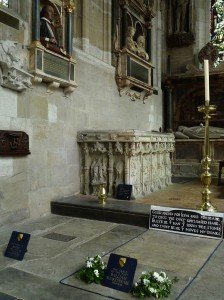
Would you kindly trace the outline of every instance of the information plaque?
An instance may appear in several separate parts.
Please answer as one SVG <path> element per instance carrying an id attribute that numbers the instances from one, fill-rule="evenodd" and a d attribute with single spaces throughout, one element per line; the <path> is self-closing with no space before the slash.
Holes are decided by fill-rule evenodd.
<path id="1" fill-rule="evenodd" d="M 27 246 L 29 242 L 30 236 L 30 234 L 26 233 L 16 232 L 18 231 L 13 231 L 8 244 L 7 248 L 5 252 L 5 256 L 8 257 L 18 260 L 23 260 L 24 256 L 27 251 Z"/>
<path id="2" fill-rule="evenodd" d="M 166 207 L 155 206 L 151 206 L 150 218 L 149 223 L 149 228 L 153 229 L 169 231 L 175 232 L 183 234 L 187 234 L 207 237 L 214 238 L 222 238 L 223 234 L 223 213 L 216 213 L 201 211 L 183 209 L 179 209 Z"/>
<path id="3" fill-rule="evenodd" d="M 132 189 L 132 185 L 124 184 L 119 184 L 117 188 L 117 197 L 115 198 L 122 200 L 130 200 L 131 198 Z"/>
<path id="4" fill-rule="evenodd" d="M 133 258 L 118 255 L 114 254 L 110 254 L 110 255 L 107 267 L 105 272 L 105 276 L 103 281 L 103 285 L 120 291 L 126 292 L 130 292 L 132 288 L 133 282 L 134 277 L 137 264 L 137 260 Z"/>

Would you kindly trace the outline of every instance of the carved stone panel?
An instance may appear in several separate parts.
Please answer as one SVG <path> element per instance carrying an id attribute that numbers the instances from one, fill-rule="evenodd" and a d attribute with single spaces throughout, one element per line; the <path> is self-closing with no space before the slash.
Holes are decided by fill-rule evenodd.
<path id="1" fill-rule="evenodd" d="M 19 156 L 26 155 L 30 154 L 29 147 L 29 136 L 24 132 L 20 131 L 16 131 L 0 130 L 0 156 Z"/>
<path id="2" fill-rule="evenodd" d="M 153 133 L 146 131 L 129 130 L 125 131 L 83 131 L 78 133 L 78 142 L 80 146 L 81 154 L 81 191 L 85 194 L 96 194 L 100 183 L 106 183 L 108 195 L 115 197 L 118 184 L 131 184 L 133 187 L 133 198 L 137 198 L 142 197 L 152 192 L 165 187 L 171 183 L 171 164 L 170 155 L 174 150 L 174 136 L 171 134 L 165 134 Z"/>
<path id="3" fill-rule="evenodd" d="M 1 40 L 0 43 L 0 85 L 7 88 L 20 92 L 27 89 L 27 88 L 31 87 L 31 79 L 33 76 L 27 72 L 27 64 L 25 55 L 26 53 L 24 49 L 22 49 L 22 45 L 12 41 L 5 41 Z"/>

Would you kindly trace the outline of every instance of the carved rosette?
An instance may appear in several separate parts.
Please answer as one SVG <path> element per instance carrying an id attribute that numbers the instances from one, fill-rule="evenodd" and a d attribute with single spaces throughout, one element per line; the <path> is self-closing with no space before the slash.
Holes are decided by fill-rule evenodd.
<path id="1" fill-rule="evenodd" d="M 78 133 L 78 142 L 80 146 L 81 154 L 81 163 L 82 167 L 81 182 L 82 186 L 81 190 L 85 194 L 96 194 L 99 184 L 104 183 L 107 185 L 107 190 L 110 196 L 116 196 L 116 191 L 117 185 L 121 183 L 133 185 L 133 197 L 136 198 L 142 197 L 152 192 L 165 187 L 171 183 L 171 164 L 170 155 L 174 150 L 174 136 L 171 134 L 155 134 L 155 133 L 131 130 L 127 131 L 83 131 Z"/>

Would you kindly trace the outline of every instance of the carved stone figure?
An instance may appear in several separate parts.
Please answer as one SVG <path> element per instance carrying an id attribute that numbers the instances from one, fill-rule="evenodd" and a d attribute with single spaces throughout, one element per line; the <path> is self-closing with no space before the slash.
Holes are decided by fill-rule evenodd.
<path id="1" fill-rule="evenodd" d="M 59 43 L 59 39 L 58 38 L 56 29 L 53 23 L 54 19 L 54 9 L 53 7 L 49 5 L 45 5 L 42 9 L 40 15 L 40 40 L 43 45 L 43 46 L 52 51 L 62 55 L 66 55 L 66 51 L 63 48 Z"/>
<path id="2" fill-rule="evenodd" d="M 176 11 L 175 22 L 175 33 L 182 33 L 186 32 L 185 29 L 185 25 L 187 10 L 187 6 L 189 2 L 189 0 L 174 0 L 175 2 Z"/>
<path id="3" fill-rule="evenodd" d="M 149 56 L 146 51 L 145 48 L 145 37 L 141 35 L 137 38 L 137 54 L 142 58 L 146 60 L 149 60 Z"/>
<path id="4" fill-rule="evenodd" d="M 99 183 L 103 183 L 105 182 L 105 178 L 106 166 L 104 164 L 103 159 L 99 158 L 98 158 L 94 160 L 93 161 L 91 167 L 91 182 L 94 184 Z"/>
<path id="5" fill-rule="evenodd" d="M 133 37 L 135 33 L 135 28 L 130 26 L 129 26 L 127 31 L 126 46 L 129 50 L 135 53 L 136 53 L 137 49 L 137 44 L 133 39 Z"/>
<path id="6" fill-rule="evenodd" d="M 205 128 L 201 123 L 200 126 L 188 127 L 184 126 L 180 126 L 179 125 L 178 130 L 175 134 L 175 137 L 181 139 L 190 139 L 188 138 L 197 139 L 204 138 L 205 134 Z M 209 137 L 212 138 L 224 138 L 224 128 L 209 126 Z"/>

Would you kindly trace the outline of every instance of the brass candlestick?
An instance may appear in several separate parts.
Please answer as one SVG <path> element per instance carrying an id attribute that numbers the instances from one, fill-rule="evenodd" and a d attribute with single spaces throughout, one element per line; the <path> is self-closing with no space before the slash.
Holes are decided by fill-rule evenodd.
<path id="1" fill-rule="evenodd" d="M 204 149 L 204 157 L 202 161 L 202 167 L 204 171 L 201 175 L 201 179 L 204 189 L 202 192 L 202 203 L 200 207 L 200 209 L 204 211 L 208 211 L 212 212 L 216 211 L 216 208 L 211 204 L 210 199 L 211 192 L 209 188 L 211 183 L 211 175 L 210 170 L 211 160 L 210 156 L 209 135 L 209 120 L 211 117 L 211 113 L 215 112 L 216 110 L 216 106 L 214 105 L 208 105 L 208 103 L 204 104 L 206 105 L 200 106 L 198 107 L 198 111 L 202 113 L 204 113 L 205 125 Z"/>
<path id="2" fill-rule="evenodd" d="M 106 203 L 107 197 L 106 191 L 105 184 L 100 184 L 99 186 L 98 195 L 99 203 L 103 204 L 104 205 Z"/>

